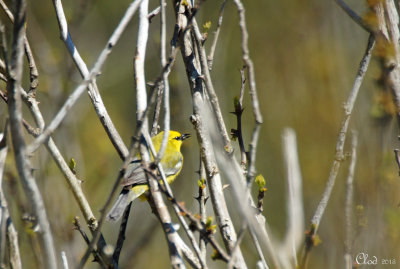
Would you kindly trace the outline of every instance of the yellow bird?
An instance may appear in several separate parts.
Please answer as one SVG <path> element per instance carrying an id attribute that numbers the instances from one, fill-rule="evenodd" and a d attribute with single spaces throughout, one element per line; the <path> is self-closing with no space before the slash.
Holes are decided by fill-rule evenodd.
<path id="1" fill-rule="evenodd" d="M 108 214 L 106 219 L 110 221 L 117 221 L 122 215 L 126 207 L 129 203 L 143 194 L 149 189 L 148 184 L 143 167 L 141 164 L 140 154 L 128 165 L 126 172 L 126 176 L 122 183 L 124 187 L 115 203 Z M 182 168 L 183 162 L 183 156 L 181 153 L 181 147 L 183 140 L 189 138 L 191 134 L 181 134 L 176 131 L 170 131 L 169 134 L 165 152 L 160 162 L 160 163 L 167 178 L 167 182 L 171 184 L 179 174 Z M 151 138 L 156 151 L 158 154 L 162 141 L 164 132 L 162 132 Z M 161 180 L 161 176 L 159 174 L 159 180 Z"/>

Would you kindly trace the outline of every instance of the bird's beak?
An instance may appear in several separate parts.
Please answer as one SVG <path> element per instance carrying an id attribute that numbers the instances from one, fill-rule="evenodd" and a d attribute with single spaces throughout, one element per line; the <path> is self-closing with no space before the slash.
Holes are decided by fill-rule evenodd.
<path id="1" fill-rule="evenodd" d="M 181 139 L 182 141 L 186 139 L 191 137 L 191 135 L 187 133 L 185 134 L 183 134 L 181 135 Z"/>

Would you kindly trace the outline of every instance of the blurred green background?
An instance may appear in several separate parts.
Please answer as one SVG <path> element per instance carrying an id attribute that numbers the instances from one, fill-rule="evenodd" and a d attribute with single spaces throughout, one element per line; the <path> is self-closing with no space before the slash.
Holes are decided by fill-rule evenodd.
<path id="1" fill-rule="evenodd" d="M 255 67 L 258 92 L 264 121 L 261 131 L 256 163 L 257 171 L 267 179 L 268 190 L 264 202 L 264 213 L 276 238 L 283 238 L 286 226 L 286 182 L 283 162 L 281 136 L 284 127 L 292 127 L 297 133 L 299 155 L 303 179 L 304 208 L 307 226 L 322 195 L 334 157 L 336 141 L 343 113 L 343 104 L 346 100 L 367 44 L 368 35 L 359 27 L 332 1 L 282 1 L 245 1 L 250 51 Z M 360 91 L 349 128 L 359 131 L 358 157 L 355 178 L 355 205 L 362 205 L 365 210 L 359 215 L 354 211 L 354 253 L 364 252 L 379 259 L 394 259 L 400 264 L 400 226 L 398 169 L 395 164 L 393 150 L 399 143 L 397 139 L 398 129 L 388 110 L 377 83 L 380 73 L 378 62 L 373 59 Z M 77 162 L 77 174 L 93 210 L 97 217 L 116 178 L 122 163 L 105 134 L 87 95 L 84 95 L 53 136 L 66 159 L 74 158 Z M 40 72 L 38 94 L 41 109 L 48 123 L 81 79 L 59 37 L 58 26 L 51 1 L 36 0 L 28 2 L 27 32 Z M 108 111 L 123 139 L 128 146 L 135 127 L 135 94 L 133 74 L 133 62 L 137 31 L 136 16 L 109 57 L 97 82 Z M 78 262 L 87 246 L 72 224 L 73 217 L 81 214 L 61 174 L 44 148 L 32 158 L 35 174 L 44 196 L 58 251 L 66 251 L 71 266 Z M 71 34 L 82 57 L 90 69 L 130 2 L 126 0 L 115 2 L 104 0 L 70 0 L 63 3 Z M 228 1 L 211 74 L 228 130 L 237 126 L 233 113 L 233 99 L 240 89 L 241 52 L 237 10 L 232 1 Z M 133 207 L 126 242 L 121 255 L 121 268 L 170 268 L 168 252 L 163 233 L 147 203 L 136 202 Z M 349 161 L 342 164 L 333 193 L 320 227 L 319 236 L 322 241 L 311 253 L 309 268 L 341 268 L 344 264 L 344 217 L 345 183 Z M 172 129 L 195 134 L 189 119 L 192 111 L 190 93 L 182 60 L 179 53 L 177 62 L 170 76 Z M 21 251 L 25 267 L 38 268 L 31 245 L 36 239 L 25 230 L 21 218 L 24 196 L 17 181 L 11 153 L 4 183 L 12 217 L 19 231 Z M 190 139 L 183 146 L 185 165 L 173 188 L 178 200 L 184 200 L 187 209 L 197 213 L 196 201 L 199 157 L 197 139 Z M 160 73 L 159 48 L 159 17 L 155 17 L 150 25 L 146 64 L 146 81 L 154 81 Z M 205 1 L 196 17 L 200 26 L 209 21 L 213 22 L 205 45 L 209 49 L 217 21 L 221 1 Z M 246 91 L 243 130 L 247 148 L 254 123 L 249 97 Z M 256 257 L 255 250 L 247 235 L 242 248 L 248 260 L 249 269 L 255 267 Z M 109 243 L 114 244 L 118 231 L 117 226 L 107 223 L 104 228 L 104 235 Z M 168 41 L 172 36 L 175 18 L 170 0 L 168 4 Z M 367 10 L 365 1 L 347 1 L 362 16 Z M 7 113 L 5 104 L 0 102 L 0 126 L 4 126 Z M 5 24 L 10 42 L 12 28 L 1 11 L 1 21 Z M 210 268 L 225 268 L 223 262 L 210 262 Z M 150 11 L 159 5 L 158 1 L 150 1 Z M 23 116 L 33 124 L 27 109 Z M 361 218 L 365 225 L 356 225 Z M 87 268 L 98 268 L 94 263 Z M 351 150 L 347 141 L 346 151 Z M 30 81 L 25 78 L 24 86 Z"/>

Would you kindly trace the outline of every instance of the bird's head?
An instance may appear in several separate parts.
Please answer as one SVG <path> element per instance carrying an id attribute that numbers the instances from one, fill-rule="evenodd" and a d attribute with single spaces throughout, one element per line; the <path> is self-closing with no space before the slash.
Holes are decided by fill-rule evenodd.
<path id="1" fill-rule="evenodd" d="M 191 135 L 187 133 L 183 134 L 180 133 L 176 131 L 170 131 L 169 134 L 169 139 L 168 137 L 169 143 L 172 143 L 179 151 L 183 141 L 191 136 Z"/>

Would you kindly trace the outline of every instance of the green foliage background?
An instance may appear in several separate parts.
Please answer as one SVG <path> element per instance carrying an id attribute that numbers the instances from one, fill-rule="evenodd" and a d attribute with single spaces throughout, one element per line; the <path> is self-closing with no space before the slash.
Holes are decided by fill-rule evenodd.
<path id="1" fill-rule="evenodd" d="M 305 216 L 307 225 L 321 197 L 334 156 L 335 145 L 343 113 L 342 106 L 351 88 L 359 63 L 366 47 L 368 35 L 345 15 L 333 1 L 282 1 L 245 1 L 248 28 L 250 36 L 250 54 L 254 61 L 259 98 L 264 119 L 261 132 L 257 157 L 257 171 L 266 177 L 268 190 L 264 201 L 265 215 L 274 234 L 281 239 L 284 235 L 286 224 L 286 190 L 281 141 L 282 129 L 287 126 L 294 128 L 297 133 L 299 155 L 303 178 Z M 399 189 L 398 169 L 395 164 L 393 150 L 398 144 L 396 123 L 388 113 L 376 82 L 380 75 L 379 65 L 373 60 L 362 86 L 351 122 L 351 127 L 359 132 L 358 158 L 355 179 L 355 205 L 363 205 L 362 224 L 357 226 L 357 214 L 354 208 L 354 253 L 364 252 L 382 259 L 394 259 L 400 264 L 399 247 L 400 234 Z M 97 217 L 122 163 L 105 134 L 87 96 L 83 97 L 53 136 L 66 159 L 73 158 L 77 161 L 77 174 Z M 28 1 L 27 33 L 40 70 L 38 99 L 47 124 L 80 80 L 79 75 L 59 37 L 58 27 L 51 0 Z M 133 61 L 137 30 L 137 18 L 135 18 L 112 53 L 97 81 L 106 106 L 125 143 L 129 145 L 135 126 L 135 94 L 133 74 Z M 39 155 L 33 157 L 35 174 L 45 199 L 58 251 L 66 251 L 71 266 L 79 260 L 86 246 L 79 234 L 72 227 L 72 220 L 79 210 L 61 174 L 44 149 L 39 149 Z M 90 68 L 130 2 L 126 0 L 116 2 L 104 0 L 72 0 L 63 2 L 72 37 L 82 56 Z M 237 11 L 232 1 L 228 1 L 215 58 L 212 76 L 228 129 L 236 128 L 235 117 L 228 112 L 233 111 L 233 99 L 240 91 L 240 69 L 242 65 Z M 162 232 L 147 204 L 136 202 L 133 208 L 126 242 L 121 257 L 121 268 L 169 268 L 168 251 Z M 312 251 L 309 268 L 343 268 L 345 179 L 348 165 L 348 160 L 343 165 L 318 233 L 323 242 Z M 14 169 L 12 156 L 10 153 L 5 183 L 11 214 L 19 231 L 21 251 L 25 268 L 41 267 L 35 261 L 30 242 L 37 244 L 35 237 L 20 219 L 27 206 Z M 185 70 L 179 55 L 176 66 L 170 76 L 172 129 L 195 134 L 189 119 L 191 113 L 191 100 Z M 188 209 L 197 212 L 197 174 L 199 158 L 197 141 L 194 137 L 183 146 L 185 165 L 173 188 L 178 200 L 184 200 Z M 146 80 L 151 81 L 158 77 L 161 69 L 159 61 L 159 17 L 155 17 L 151 22 L 146 64 Z M 221 1 L 205 1 L 197 16 L 199 25 L 212 21 L 205 46 L 210 46 L 216 24 Z M 243 131 L 247 147 L 254 122 L 249 97 L 246 92 Z M 252 242 L 246 238 L 242 249 L 249 258 L 248 267 L 254 269 L 256 256 Z M 114 224 L 105 224 L 105 238 L 113 244 L 119 229 Z M 168 1 L 168 40 L 172 36 L 174 23 L 172 5 Z M 362 16 L 366 11 L 366 3 L 353 0 L 348 2 Z M 4 126 L 7 113 L 5 104 L 0 101 L 0 126 Z M 12 29 L 4 14 L 0 13 L 10 41 Z M 225 267 L 221 262 L 210 263 L 210 268 Z M 158 1 L 150 1 L 152 9 L 159 5 Z M 33 124 L 29 114 L 26 110 L 24 117 Z M 148 233 L 143 242 L 138 242 L 144 232 Z"/>

